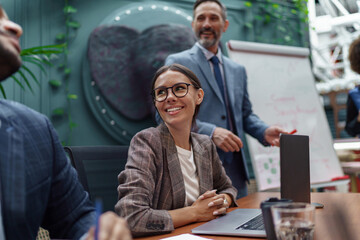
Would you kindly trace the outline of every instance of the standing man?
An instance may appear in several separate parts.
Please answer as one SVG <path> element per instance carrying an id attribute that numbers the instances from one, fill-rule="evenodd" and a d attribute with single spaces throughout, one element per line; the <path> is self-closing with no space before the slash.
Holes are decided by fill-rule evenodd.
<path id="1" fill-rule="evenodd" d="M 94 239 L 94 227 L 90 228 L 95 222 L 95 211 L 86 193 L 78 180 L 76 172 L 67 159 L 56 133 L 49 120 L 43 115 L 21 104 L 1 99 L 0 104 L 0 239 L 16 240 L 35 239 L 40 225 L 49 231 L 51 238 L 79 239 L 81 237 L 88 239 Z M 19 39 L 22 34 L 21 27 L 9 20 L 5 12 L 0 5 L 0 82 L 18 70 L 21 64 Z M 108 212 L 101 215 L 99 225 L 99 239 L 132 239 L 127 224 L 124 219 L 118 217 L 115 213 Z"/>
<path id="2" fill-rule="evenodd" d="M 227 19 L 225 6 L 218 0 L 197 0 L 194 5 L 193 10 L 193 18 L 192 27 L 198 41 L 191 49 L 175 54 L 168 56 L 165 64 L 179 63 L 187 67 L 193 71 L 200 80 L 205 94 L 204 100 L 198 115 L 197 127 L 197 131 L 210 136 L 218 148 L 218 152 L 228 175 L 231 179 L 233 184 L 238 190 L 238 197 L 242 197 L 247 195 L 247 187 L 246 183 L 249 179 L 244 153 L 240 149 L 244 146 L 241 139 L 245 132 L 257 139 L 265 146 L 270 145 L 279 146 L 279 137 L 280 133 L 285 133 L 281 128 L 273 126 L 270 127 L 260 120 L 258 116 L 253 113 L 247 90 L 247 76 L 244 67 L 223 56 L 219 45 L 222 34 L 227 30 L 229 23 Z"/>

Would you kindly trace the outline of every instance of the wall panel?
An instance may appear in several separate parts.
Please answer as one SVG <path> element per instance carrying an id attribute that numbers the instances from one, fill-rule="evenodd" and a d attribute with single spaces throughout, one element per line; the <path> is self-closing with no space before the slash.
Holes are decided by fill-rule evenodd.
<path id="1" fill-rule="evenodd" d="M 69 88 L 71 92 L 77 94 L 79 98 L 72 103 L 71 107 L 72 117 L 78 125 L 73 131 L 71 145 L 86 145 L 115 144 L 117 143 L 103 128 L 94 117 L 86 102 L 82 85 L 82 60 L 87 48 L 87 40 L 92 30 L 108 15 L 114 10 L 135 2 L 141 2 L 143 1 L 105 0 L 100 1 L 94 0 L 69 0 L 79 11 L 73 17 L 81 23 L 81 28 L 77 31 L 76 38 L 70 44 L 69 62 L 73 70 L 70 76 Z M 44 0 L 3 0 L 2 4 L 11 19 L 23 26 L 24 34 L 20 41 L 22 48 L 27 48 L 42 45 L 54 44 L 56 34 L 64 31 L 64 17 L 63 12 L 64 1 L 58 0 L 54 1 Z M 60 70 L 55 67 L 50 69 L 47 75 L 42 74 L 35 68 L 33 68 L 41 82 L 40 86 L 32 85 L 34 89 L 34 94 L 27 90 L 23 91 L 9 79 L 4 85 L 9 99 L 21 102 L 28 106 L 49 116 L 57 130 L 62 140 L 66 139 L 68 135 L 68 127 L 65 120 L 51 117 L 52 109 L 66 105 L 64 89 L 53 89 L 48 84 L 49 79 L 62 79 L 62 74 Z M 250 9 L 244 6 L 244 1 L 234 0 L 222 1 L 227 5 L 229 18 L 231 24 L 227 32 L 223 38 L 224 42 L 230 39 L 252 41 L 256 41 L 257 33 L 254 29 L 246 27 L 246 23 L 254 20 L 254 12 L 257 9 L 256 4 Z M 169 1 L 160 1 L 162 4 L 168 2 L 185 10 L 188 14 L 192 14 L 192 0 L 186 0 L 178 1 L 173 0 Z M 293 45 L 304 45 L 307 40 L 300 36 Z M 300 25 L 299 20 L 295 18 L 288 20 L 295 24 Z M 264 31 L 259 31 L 265 34 L 271 34 Z M 54 61 L 55 65 L 61 61 Z"/>

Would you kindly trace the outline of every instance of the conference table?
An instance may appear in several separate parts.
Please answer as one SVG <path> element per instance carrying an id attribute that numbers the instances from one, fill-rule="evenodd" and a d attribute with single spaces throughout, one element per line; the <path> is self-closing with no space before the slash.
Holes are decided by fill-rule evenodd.
<path id="1" fill-rule="evenodd" d="M 360 193 L 347 193 L 325 192 L 315 192 L 311 194 L 311 202 L 315 202 L 324 204 L 324 208 L 320 209 L 316 209 L 315 222 L 315 239 L 320 240 L 326 239 L 327 240 L 351 240 L 360 239 Z M 271 197 L 279 197 L 281 193 L 275 192 L 257 192 L 237 200 L 239 208 L 259 208 L 261 202 Z M 194 223 L 176 229 L 172 232 L 168 234 L 139 238 L 135 238 L 138 240 L 150 240 L 161 239 L 192 232 L 190 230 L 204 223 Z M 217 240 L 244 239 L 250 240 L 265 239 L 263 238 L 237 237 L 223 236 L 197 235 L 204 238 Z M 230 208 L 229 211 L 230 211 L 236 208 Z"/>

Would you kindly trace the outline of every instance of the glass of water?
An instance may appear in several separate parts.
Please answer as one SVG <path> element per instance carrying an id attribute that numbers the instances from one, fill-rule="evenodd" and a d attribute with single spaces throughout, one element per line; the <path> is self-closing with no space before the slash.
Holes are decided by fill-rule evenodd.
<path id="1" fill-rule="evenodd" d="M 271 208 L 273 219 L 276 235 L 278 240 L 313 240 L 314 231 L 315 225 L 315 207 L 308 203 L 299 203 L 295 202 L 291 203 L 276 205 L 272 206 Z"/>

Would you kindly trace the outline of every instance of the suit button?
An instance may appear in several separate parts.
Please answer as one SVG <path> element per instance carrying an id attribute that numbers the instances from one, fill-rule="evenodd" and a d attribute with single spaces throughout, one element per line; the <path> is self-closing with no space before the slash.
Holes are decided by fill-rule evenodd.
<path id="1" fill-rule="evenodd" d="M 223 114 L 221 117 L 222 120 L 225 120 L 226 118 L 225 114 L 224 116 Z"/>

